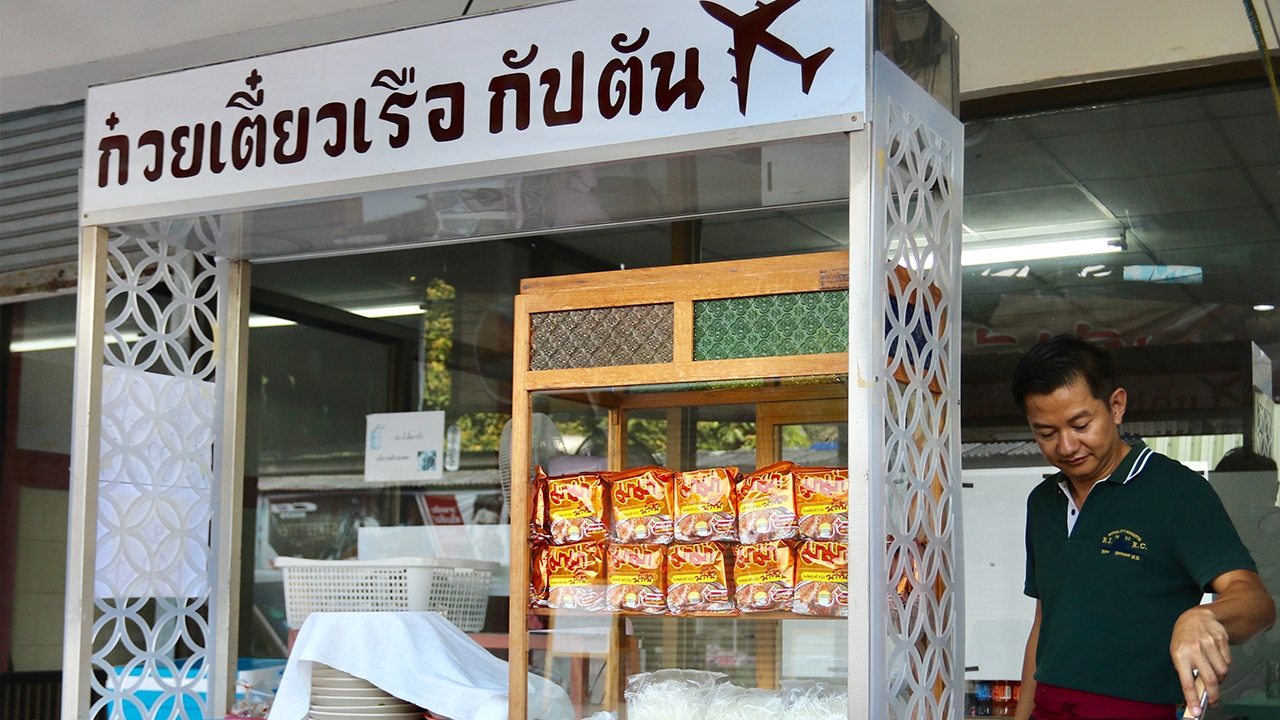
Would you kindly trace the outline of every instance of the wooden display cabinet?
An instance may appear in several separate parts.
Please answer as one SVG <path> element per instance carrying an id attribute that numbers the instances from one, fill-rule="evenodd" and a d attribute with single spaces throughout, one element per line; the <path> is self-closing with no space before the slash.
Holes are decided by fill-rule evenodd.
<path id="1" fill-rule="evenodd" d="M 710 619 L 530 609 L 528 524 L 532 413 L 535 402 L 576 403 L 608 413 L 608 469 L 626 469 L 628 413 L 667 411 L 669 439 L 667 465 L 675 469 L 692 468 L 697 450 L 678 441 L 679 425 L 691 418 L 688 408 L 737 405 L 754 408 L 757 468 L 783 458 L 782 429 L 789 424 L 846 424 L 849 368 L 847 327 L 848 253 L 837 252 L 524 280 L 515 307 L 512 456 L 512 549 L 510 627 L 510 718 L 527 718 L 526 676 L 529 669 L 530 615 L 554 629 L 558 621 L 608 624 L 607 639 L 593 647 L 567 648 L 565 654 L 579 653 L 568 684 L 579 718 L 599 709 L 621 711 L 626 676 L 639 670 L 637 641 L 628 628 L 646 625 L 661 639 L 663 667 L 680 667 L 691 623 L 739 623 L 721 630 L 754 640 L 755 686 L 777 688 L 783 620 L 817 620 L 847 624 L 847 619 L 811 618 L 790 613 L 756 613 Z M 604 657 L 602 700 L 589 708 L 582 700 L 593 682 L 586 657 Z M 730 336 L 745 322 L 768 356 L 754 357 L 752 344 Z M 770 317 L 781 308 L 793 313 L 790 317 Z M 549 647 L 549 639 L 538 638 L 539 649 Z"/>

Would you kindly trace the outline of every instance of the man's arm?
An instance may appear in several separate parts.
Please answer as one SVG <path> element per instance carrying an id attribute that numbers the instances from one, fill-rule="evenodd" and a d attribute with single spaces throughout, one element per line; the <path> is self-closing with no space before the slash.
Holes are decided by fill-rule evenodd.
<path id="1" fill-rule="evenodd" d="M 1231 659 L 1229 644 L 1242 644 L 1274 624 L 1276 615 L 1275 604 L 1257 573 L 1247 570 L 1235 570 L 1217 576 L 1210 585 L 1217 597 L 1216 601 L 1187 610 L 1175 623 L 1171 643 L 1171 654 L 1181 682 L 1190 715 L 1200 717 L 1202 711 L 1191 670 L 1196 669 L 1208 692 L 1209 703 L 1216 704 L 1220 685 L 1225 678 Z"/>
<path id="2" fill-rule="evenodd" d="M 1015 711 L 1014 720 L 1029 720 L 1034 706 L 1034 698 L 1036 687 L 1034 676 L 1036 669 L 1036 653 L 1038 642 L 1038 637 L 1041 621 L 1041 603 L 1037 599 L 1035 617 L 1031 631 L 1029 635 L 1024 654 L 1019 700 Z"/>

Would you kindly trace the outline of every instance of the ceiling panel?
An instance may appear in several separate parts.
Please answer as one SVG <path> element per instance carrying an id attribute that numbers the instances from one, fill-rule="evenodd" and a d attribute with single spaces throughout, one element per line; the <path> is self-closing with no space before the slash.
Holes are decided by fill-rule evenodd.
<path id="1" fill-rule="evenodd" d="M 1221 169 L 1142 178 L 1099 180 L 1085 182 L 1086 186 L 1116 216 L 1156 214 L 1174 209 L 1190 211 L 1243 207 L 1258 204 L 1241 168 Z"/>
<path id="2" fill-rule="evenodd" d="M 1177 98 L 1165 100 L 1129 103 L 1101 108 L 1091 108 L 1046 114 L 1022 119 L 1017 121 L 1035 137 L 1044 138 L 1083 134 L 1092 134 L 1148 128 L 1199 121 L 1205 119 L 1205 111 L 1196 98 Z"/>
<path id="3" fill-rule="evenodd" d="M 1269 91 L 1264 86 L 1242 90 L 1209 94 L 1202 99 L 1204 104 L 1215 117 L 1233 117 L 1245 115 L 1274 115 L 1276 111 L 1273 99 Z"/>
<path id="4" fill-rule="evenodd" d="M 1106 219 L 1106 215 L 1091 202 L 1086 195 L 1074 186 L 1058 186 L 1054 187 L 1024 189 L 973 195 L 966 194 L 964 210 L 965 225 L 979 232 L 1023 227 L 1054 225 L 1084 221 Z"/>
<path id="5" fill-rule="evenodd" d="M 1245 165 L 1258 165 L 1280 163 L 1280 118 L 1273 112 L 1268 114 L 1230 118 L 1222 121 L 1222 127 L 1228 141 Z"/>
<path id="6" fill-rule="evenodd" d="M 995 191 L 1070 184 L 1072 179 L 1066 175 L 1036 141 L 1001 143 L 980 143 L 966 149 L 965 166 L 965 189 L 968 194 L 980 194 Z"/>
<path id="7" fill-rule="evenodd" d="M 1272 217 L 1263 207 L 1257 205 L 1230 209 L 1167 213 L 1149 216 L 1133 216 L 1129 218 L 1134 232 L 1144 243 L 1158 250 L 1201 248 L 1208 249 L 1221 246 L 1255 242 L 1280 243 L 1280 231 Z"/>
<path id="8" fill-rule="evenodd" d="M 1197 170 L 1230 167 L 1236 162 L 1209 122 L 1196 122 L 1132 130 L 1046 139 L 1044 144 L 1074 176 L 1082 180 L 1160 175 Z"/>

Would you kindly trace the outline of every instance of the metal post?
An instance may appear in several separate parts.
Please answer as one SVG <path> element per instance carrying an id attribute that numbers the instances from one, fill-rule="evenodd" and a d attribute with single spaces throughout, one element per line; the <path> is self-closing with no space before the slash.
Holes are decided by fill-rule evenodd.
<path id="1" fill-rule="evenodd" d="M 850 720 L 880 716 L 884 713 L 874 711 L 872 702 L 880 673 L 876 672 L 876 639 L 873 631 L 883 610 L 874 601 L 883 582 L 872 570 L 883 562 L 873 562 L 872 553 L 884 554 L 883 538 L 876 542 L 872 484 L 880 481 L 873 467 L 874 448 L 882 433 L 875 384 L 885 365 L 878 353 L 882 343 L 868 341 L 884 331 L 874 320 L 875 298 L 882 292 L 881 265 L 874 251 L 871 209 L 872 196 L 871 133 L 866 130 L 849 133 L 850 173 L 849 218 L 850 225 L 849 358 L 848 400 L 849 536 L 848 708 Z"/>
<path id="2" fill-rule="evenodd" d="M 211 691 L 209 698 L 211 717 L 224 718 L 234 703 L 238 657 L 240 582 L 241 576 L 245 419 L 247 393 L 250 262 L 218 260 L 228 264 L 227 285 L 219 300 L 218 317 L 222 338 L 220 385 L 221 424 L 215 471 L 218 485 L 213 545 L 218 563 L 214 603 L 215 641 L 212 648 Z"/>
<path id="3" fill-rule="evenodd" d="M 108 231 L 101 226 L 83 227 L 79 255 L 79 282 L 77 311 L 73 417 L 64 634 L 62 720 L 80 720 L 88 716 L 90 702 L 92 638 L 94 618 L 94 592 L 100 440 Z"/>

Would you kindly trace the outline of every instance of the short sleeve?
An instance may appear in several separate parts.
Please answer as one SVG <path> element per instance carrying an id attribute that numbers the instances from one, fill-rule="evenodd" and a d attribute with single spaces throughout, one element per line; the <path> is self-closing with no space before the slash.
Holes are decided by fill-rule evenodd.
<path id="1" fill-rule="evenodd" d="M 1182 521 L 1174 529 L 1174 545 L 1179 561 L 1204 592 L 1212 592 L 1210 585 L 1214 579 L 1226 572 L 1243 569 L 1256 572 L 1256 564 L 1241 540 L 1218 495 L 1205 479 L 1197 477 L 1190 480 L 1178 495 L 1176 507 L 1187 508 Z"/>
<path id="2" fill-rule="evenodd" d="M 1024 595 L 1039 599 L 1039 594 L 1035 569 L 1035 556 L 1031 531 L 1031 497 L 1028 497 L 1025 533 L 1026 568 L 1024 584 Z"/>

